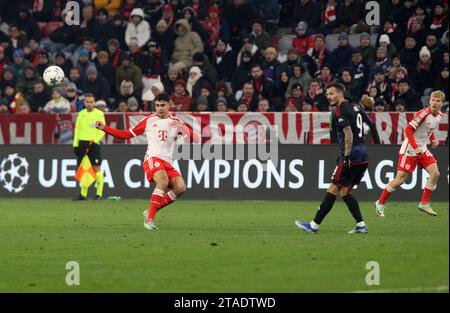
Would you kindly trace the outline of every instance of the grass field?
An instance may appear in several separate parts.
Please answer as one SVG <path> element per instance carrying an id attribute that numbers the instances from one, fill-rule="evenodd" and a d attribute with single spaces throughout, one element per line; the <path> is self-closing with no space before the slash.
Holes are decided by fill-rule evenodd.
<path id="1" fill-rule="evenodd" d="M 0 199 L 0 292 L 304 292 L 395 291 L 448 292 L 449 272 L 449 203 L 433 203 L 438 216 L 432 217 L 418 211 L 415 202 L 391 202 L 384 219 L 375 216 L 372 203 L 362 202 L 363 214 L 369 227 L 369 234 L 353 235 L 346 234 L 354 225 L 347 208 L 340 200 L 323 224 L 319 235 L 304 234 L 294 224 L 295 219 L 311 219 L 320 202 L 260 201 L 195 201 L 181 200 L 161 211 L 157 216 L 158 231 L 144 230 L 142 212 L 149 204 L 143 200 L 131 200 L 75 203 L 64 199 Z M 368 271 L 365 267 L 368 261 L 376 261 L 380 264 L 381 286 L 367 286 L 364 280 Z M 80 286 L 67 286 L 65 282 L 67 261 L 77 261 L 80 266 Z"/>

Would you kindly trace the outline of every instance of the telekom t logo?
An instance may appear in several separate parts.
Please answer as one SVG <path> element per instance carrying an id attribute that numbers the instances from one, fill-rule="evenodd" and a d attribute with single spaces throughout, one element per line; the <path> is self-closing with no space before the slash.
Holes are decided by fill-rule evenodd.
<path id="1" fill-rule="evenodd" d="M 166 141 L 167 135 L 167 131 L 163 130 L 159 130 L 159 132 L 158 137 L 159 137 L 161 141 Z"/>
<path id="2" fill-rule="evenodd" d="M 74 1 L 68 1 L 66 4 L 65 8 L 62 13 L 63 15 L 66 14 L 64 20 L 65 23 L 70 26 L 79 25 L 80 25 L 80 6 L 78 2 Z"/>

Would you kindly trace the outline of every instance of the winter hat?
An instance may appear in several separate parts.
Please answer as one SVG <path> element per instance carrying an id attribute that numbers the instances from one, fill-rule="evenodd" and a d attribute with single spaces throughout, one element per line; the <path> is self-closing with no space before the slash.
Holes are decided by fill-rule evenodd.
<path id="1" fill-rule="evenodd" d="M 81 49 L 79 53 L 79 56 L 82 57 L 89 57 L 89 52 L 85 49 Z"/>
<path id="2" fill-rule="evenodd" d="M 207 104 L 207 105 L 209 104 L 208 101 L 207 97 L 203 96 L 199 96 L 197 99 L 197 105 L 202 104 Z"/>
<path id="3" fill-rule="evenodd" d="M 143 9 L 139 8 L 135 8 L 131 11 L 130 18 L 133 16 L 138 16 L 142 18 L 143 20 L 144 18 L 144 13 Z"/>
<path id="4" fill-rule="evenodd" d="M 172 6 L 169 4 L 165 4 L 162 9 L 162 11 L 173 11 Z"/>
<path id="5" fill-rule="evenodd" d="M 208 15 L 212 13 L 215 13 L 220 16 L 220 11 L 218 7 L 214 5 L 210 7 L 208 11 Z"/>
<path id="6" fill-rule="evenodd" d="M 161 82 L 157 81 L 155 82 L 151 85 L 151 89 L 154 88 L 155 88 L 161 92 L 164 92 L 164 86 Z"/>
<path id="7" fill-rule="evenodd" d="M 305 31 L 308 29 L 308 25 L 307 22 L 303 21 L 300 21 L 297 25 L 296 30 L 301 30 Z"/>
<path id="8" fill-rule="evenodd" d="M 338 37 L 338 40 L 344 39 L 348 41 L 349 39 L 348 34 L 345 32 L 341 32 Z"/>
<path id="9" fill-rule="evenodd" d="M 86 74 L 87 76 L 92 75 L 97 75 L 98 71 L 97 73 L 97 70 L 95 66 L 91 66 L 86 70 Z"/>
<path id="10" fill-rule="evenodd" d="M 377 51 L 381 50 L 384 51 L 385 55 L 387 55 L 387 49 L 383 47 L 378 47 Z"/>
<path id="11" fill-rule="evenodd" d="M 422 57 L 424 55 L 428 55 L 428 57 L 431 57 L 431 54 L 429 50 L 426 46 L 423 46 L 420 51 L 419 53 L 419 57 Z"/>
<path id="12" fill-rule="evenodd" d="M 201 73 L 201 71 L 199 67 L 195 66 L 191 67 L 191 68 L 189 72 L 189 74 L 193 73 L 197 73 L 199 76 Z"/>
<path id="13" fill-rule="evenodd" d="M 386 34 L 382 34 L 379 39 L 379 43 L 382 44 L 380 43 L 385 42 L 389 44 L 390 44 L 390 39 L 388 35 Z"/>
<path id="14" fill-rule="evenodd" d="M 66 89 L 69 90 L 75 90 L 76 92 L 77 88 L 77 87 L 75 83 L 69 83 L 69 84 Z"/>
<path id="15" fill-rule="evenodd" d="M 174 84 L 174 86 L 181 85 L 184 87 L 186 86 L 186 82 L 182 79 L 177 79 Z"/>
<path id="16" fill-rule="evenodd" d="M 216 104 L 223 103 L 226 105 L 228 104 L 226 98 L 222 97 L 218 97 L 216 101 Z"/>
<path id="17" fill-rule="evenodd" d="M 136 97 L 133 96 L 131 97 L 127 100 L 127 105 L 130 106 L 134 106 L 132 105 L 139 106 L 139 104 L 136 98 Z"/>
<path id="18" fill-rule="evenodd" d="M 365 38 L 369 38 L 370 40 L 370 36 L 367 32 L 363 32 L 362 34 L 361 32 L 360 39 Z"/>
<path id="19" fill-rule="evenodd" d="M 18 49 L 16 50 L 15 50 L 13 54 L 13 58 L 19 57 L 24 58 L 25 55 L 23 50 L 22 49 Z"/>

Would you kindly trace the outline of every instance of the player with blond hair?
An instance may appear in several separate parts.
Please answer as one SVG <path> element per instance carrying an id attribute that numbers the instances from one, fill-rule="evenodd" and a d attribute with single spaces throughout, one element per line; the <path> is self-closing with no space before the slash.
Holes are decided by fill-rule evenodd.
<path id="1" fill-rule="evenodd" d="M 426 182 L 421 201 L 418 206 L 418 209 L 433 216 L 437 215 L 435 211 L 431 208 L 430 201 L 432 194 L 435 189 L 440 174 L 438 169 L 437 162 L 427 145 L 431 142 L 431 146 L 435 149 L 439 143 L 434 134 L 434 129 L 438 128 L 443 114 L 440 110 L 445 99 L 445 94 L 441 91 L 435 91 L 431 93 L 429 104 L 430 105 L 416 113 L 413 119 L 409 123 L 405 130 L 405 139 L 400 149 L 396 178 L 389 182 L 382 193 L 379 199 L 375 202 L 376 212 L 378 216 L 385 217 L 385 204 L 392 193 L 398 189 L 407 179 L 410 173 L 414 172 L 417 165 L 426 170 L 430 176 Z"/>

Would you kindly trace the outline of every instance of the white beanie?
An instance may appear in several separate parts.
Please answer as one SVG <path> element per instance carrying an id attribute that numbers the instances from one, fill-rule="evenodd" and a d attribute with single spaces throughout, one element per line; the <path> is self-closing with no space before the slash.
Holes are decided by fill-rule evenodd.
<path id="1" fill-rule="evenodd" d="M 419 53 L 419 57 L 422 57 L 424 55 L 429 55 L 427 56 L 431 57 L 431 54 L 429 50 L 426 46 L 423 46 L 420 51 Z"/>
<path id="2" fill-rule="evenodd" d="M 390 39 L 388 35 L 386 34 L 382 34 L 379 39 L 379 43 L 384 42 L 388 42 L 386 43 L 390 44 Z"/>
<path id="3" fill-rule="evenodd" d="M 151 86 L 151 88 L 155 88 L 159 90 L 160 92 L 164 92 L 164 85 L 159 81 L 154 82 Z"/>
<path id="4" fill-rule="evenodd" d="M 190 68 L 189 74 L 190 74 L 194 72 L 198 74 L 199 76 L 201 73 L 201 71 L 199 67 L 195 66 L 194 66 Z"/>

